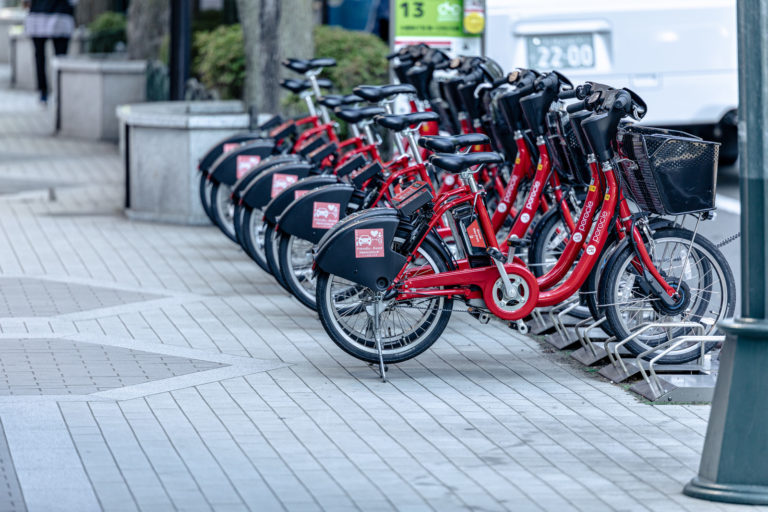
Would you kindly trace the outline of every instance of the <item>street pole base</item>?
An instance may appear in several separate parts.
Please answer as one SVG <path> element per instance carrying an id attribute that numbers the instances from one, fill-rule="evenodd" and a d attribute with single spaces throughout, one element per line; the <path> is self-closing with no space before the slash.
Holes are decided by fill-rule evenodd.
<path id="1" fill-rule="evenodd" d="M 683 493 L 690 497 L 712 501 L 740 504 L 759 505 L 768 505 L 768 486 L 757 485 L 721 484 L 702 479 L 697 476 L 690 481 L 683 489 Z"/>

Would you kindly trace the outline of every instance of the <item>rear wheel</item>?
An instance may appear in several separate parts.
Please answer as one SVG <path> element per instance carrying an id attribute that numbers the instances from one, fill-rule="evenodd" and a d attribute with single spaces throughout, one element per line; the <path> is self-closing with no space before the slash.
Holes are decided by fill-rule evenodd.
<path id="1" fill-rule="evenodd" d="M 240 204 L 235 204 L 234 208 L 233 223 L 235 233 L 235 237 L 237 242 L 242 245 L 243 220 L 245 211 L 244 205 Z"/>
<path id="2" fill-rule="evenodd" d="M 232 189 L 230 186 L 222 183 L 215 183 L 211 191 L 211 209 L 213 216 L 214 223 L 220 228 L 225 235 L 233 241 L 237 242 L 234 225 L 234 203 L 231 197 Z"/>
<path id="3" fill-rule="evenodd" d="M 264 245 L 264 254 L 266 259 L 268 270 L 275 278 L 278 282 L 286 291 L 291 292 L 290 288 L 286 284 L 280 268 L 279 255 L 279 247 L 281 232 L 275 229 L 275 225 L 265 221 L 266 226 L 263 237 Z"/>
<path id="4" fill-rule="evenodd" d="M 313 242 L 281 232 L 279 240 L 279 265 L 283 280 L 291 293 L 303 304 L 313 310 L 317 310 L 316 293 L 316 279 L 313 274 Z"/>
<path id="5" fill-rule="evenodd" d="M 203 209 L 206 214 L 211 221 L 215 223 L 211 209 L 210 198 L 211 191 L 213 184 L 208 178 L 207 174 L 203 172 L 200 173 L 199 188 L 199 195 Z"/>
<path id="6" fill-rule="evenodd" d="M 326 331 L 334 342 L 347 353 L 366 362 L 375 363 L 379 362 L 374 330 L 374 291 L 345 279 L 320 271 L 317 278 L 317 293 L 316 297 L 319 316 Z M 406 301 L 398 301 L 393 297 L 385 297 L 381 306 L 379 330 L 384 362 L 389 363 L 398 363 L 417 356 L 429 348 L 442 334 L 450 317 L 453 299 L 445 297 L 428 297 Z M 418 256 L 410 265 L 414 268 L 422 268 L 424 273 L 445 272 L 449 268 L 440 251 L 427 242 L 418 249 Z"/>
<path id="7" fill-rule="evenodd" d="M 700 235 L 694 237 L 692 232 L 677 227 L 657 230 L 647 246 L 654 264 L 672 287 L 678 289 L 682 299 L 678 305 L 668 306 L 652 292 L 634 264 L 635 254 L 631 246 L 627 245 L 613 254 L 607 263 L 600 287 L 600 307 L 604 310 L 612 331 L 622 340 L 646 323 L 655 322 L 697 322 L 703 325 L 703 334 L 715 334 L 718 321 L 733 315 L 735 304 L 735 283 L 731 269 L 721 252 L 708 240 Z M 677 336 L 699 334 L 700 330 L 682 327 L 653 328 L 636 337 L 625 345 L 633 353 L 638 354 Z M 695 360 L 699 355 L 701 347 L 700 342 L 691 342 L 682 345 L 662 358 L 663 363 L 677 364 Z M 716 343 L 708 343 L 706 349 L 712 349 Z"/>
<path id="8" fill-rule="evenodd" d="M 254 209 L 244 206 L 242 238 L 241 245 L 246 252 L 265 272 L 270 272 L 266 258 L 264 244 L 264 233 L 266 229 L 266 225 L 263 219 L 263 210 L 259 209 Z"/>

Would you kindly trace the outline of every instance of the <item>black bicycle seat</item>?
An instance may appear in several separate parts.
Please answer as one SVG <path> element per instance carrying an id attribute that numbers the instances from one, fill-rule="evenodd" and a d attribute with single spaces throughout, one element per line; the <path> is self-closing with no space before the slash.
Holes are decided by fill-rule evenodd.
<path id="1" fill-rule="evenodd" d="M 325 95 L 318 99 L 318 103 L 327 107 L 333 109 L 342 105 L 347 105 L 357 103 L 364 100 L 360 97 L 353 94 L 347 95 Z"/>
<path id="2" fill-rule="evenodd" d="M 416 90 L 415 87 L 409 84 L 394 84 L 390 85 L 379 86 L 367 85 L 359 85 L 352 91 L 359 96 L 370 102 L 378 102 L 396 95 L 399 94 L 415 94 Z"/>
<path id="3" fill-rule="evenodd" d="M 376 117 L 375 120 L 380 126 L 399 132 L 404 130 L 410 126 L 424 122 L 437 121 L 439 118 L 438 114 L 431 112 L 417 112 L 401 115 L 384 115 Z"/>
<path id="4" fill-rule="evenodd" d="M 289 58 L 282 61 L 283 66 L 287 67 L 289 69 L 298 73 L 304 73 L 309 70 L 309 65 L 308 61 L 304 59 Z"/>
<path id="5" fill-rule="evenodd" d="M 452 153 L 461 148 L 476 145 L 488 144 L 490 141 L 489 137 L 483 134 L 476 133 L 452 136 L 423 136 L 419 138 L 418 143 L 420 146 L 435 152 L 444 153 Z"/>
<path id="6" fill-rule="evenodd" d="M 434 165 L 452 173 L 460 173 L 471 167 L 483 164 L 497 164 L 503 161 L 502 157 L 498 153 L 488 152 L 479 152 L 475 153 L 469 153 L 465 155 L 448 155 L 446 154 L 434 155 L 430 157 L 430 162 Z"/>
<path id="7" fill-rule="evenodd" d="M 315 58 L 308 61 L 310 69 L 315 69 L 329 67 L 334 67 L 337 65 L 337 61 L 335 59 L 328 57 L 318 57 L 320 58 Z"/>
<path id="8" fill-rule="evenodd" d="M 311 70 L 327 67 L 333 67 L 337 65 L 335 59 L 329 58 L 301 59 L 289 58 L 281 62 L 284 66 L 298 73 L 305 73 Z"/>
<path id="9" fill-rule="evenodd" d="M 348 123 L 358 123 L 364 120 L 372 118 L 379 115 L 385 114 L 386 112 L 385 108 L 374 106 L 369 107 L 355 108 L 336 108 L 334 112 L 338 118 Z"/>
<path id="10" fill-rule="evenodd" d="M 295 94 L 298 94 L 311 88 L 311 82 L 308 80 L 284 79 L 280 83 L 281 86 Z M 318 82 L 319 87 L 323 89 L 331 89 L 333 85 L 331 81 L 327 79 L 319 79 Z"/>

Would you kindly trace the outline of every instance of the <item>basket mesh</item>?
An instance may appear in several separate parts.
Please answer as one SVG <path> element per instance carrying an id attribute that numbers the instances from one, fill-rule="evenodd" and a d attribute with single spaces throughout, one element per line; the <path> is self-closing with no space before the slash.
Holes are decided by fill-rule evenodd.
<path id="1" fill-rule="evenodd" d="M 661 215 L 677 215 L 712 210 L 715 206 L 715 190 L 719 149 L 719 143 L 705 141 L 683 132 L 648 127 L 628 126 L 620 131 L 618 141 L 622 155 L 634 162 L 622 161 L 621 170 L 626 192 L 641 209 Z"/>

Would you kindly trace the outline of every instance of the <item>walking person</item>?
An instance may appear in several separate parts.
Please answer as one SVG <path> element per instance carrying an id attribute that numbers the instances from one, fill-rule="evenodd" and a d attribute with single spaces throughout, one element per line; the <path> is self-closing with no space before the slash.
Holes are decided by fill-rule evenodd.
<path id="1" fill-rule="evenodd" d="M 51 39 L 53 43 L 54 52 L 57 56 L 66 54 L 69 42 L 75 26 L 74 15 L 74 6 L 78 0 L 29 0 L 25 2 L 29 7 L 29 12 L 25 20 L 25 32 L 33 41 L 35 52 L 35 59 L 38 89 L 40 93 L 40 101 L 46 104 L 48 97 L 48 86 L 46 68 L 46 40 Z"/>

